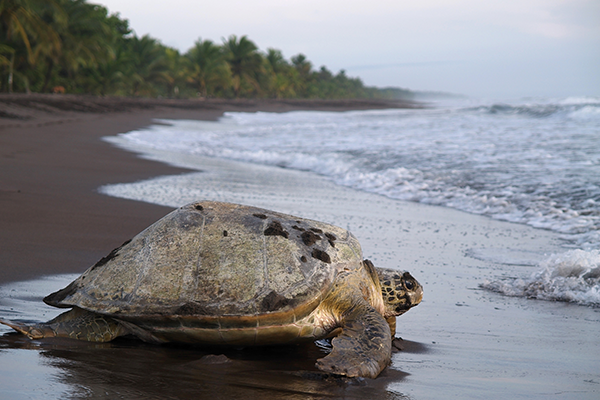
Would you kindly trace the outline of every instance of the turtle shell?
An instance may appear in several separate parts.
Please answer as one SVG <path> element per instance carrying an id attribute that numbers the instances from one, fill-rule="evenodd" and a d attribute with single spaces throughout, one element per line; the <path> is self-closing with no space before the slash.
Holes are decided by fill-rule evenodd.
<path id="1" fill-rule="evenodd" d="M 193 318 L 200 320 L 219 320 L 219 330 L 226 319 L 230 325 L 256 325 L 256 318 L 269 318 L 273 324 L 294 321 L 312 312 L 327 294 L 340 269 L 355 270 L 362 268 L 362 256 L 360 246 L 356 238 L 346 230 L 332 225 L 247 206 L 216 202 L 197 202 L 182 207 L 170 213 L 96 263 L 68 286 L 44 299 L 46 303 L 59 307 L 76 307 L 125 320 L 177 320 Z"/>

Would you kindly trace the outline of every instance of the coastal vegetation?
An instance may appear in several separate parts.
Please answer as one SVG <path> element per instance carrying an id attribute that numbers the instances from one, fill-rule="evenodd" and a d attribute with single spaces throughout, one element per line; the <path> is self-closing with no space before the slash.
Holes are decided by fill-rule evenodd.
<path id="1" fill-rule="evenodd" d="M 302 53 L 287 60 L 280 50 L 270 48 L 264 53 L 246 36 L 231 35 L 220 43 L 199 38 L 189 50 L 183 54 L 147 35 L 139 37 L 132 31 L 127 20 L 116 14 L 110 14 L 105 7 L 82 0 L 0 0 L 0 92 L 15 92 L 66 93 L 150 97 L 189 98 L 195 97 L 248 98 L 384 98 L 409 97 L 411 92 L 399 89 L 385 90 L 365 86 L 360 79 L 347 76 L 344 70 L 334 73 L 323 66 L 317 69 Z"/>

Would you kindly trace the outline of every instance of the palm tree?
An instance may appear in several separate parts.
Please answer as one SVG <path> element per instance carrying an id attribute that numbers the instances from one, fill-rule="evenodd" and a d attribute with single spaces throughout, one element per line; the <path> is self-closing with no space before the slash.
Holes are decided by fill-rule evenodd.
<path id="1" fill-rule="evenodd" d="M 251 41 L 245 35 L 238 39 L 236 35 L 231 35 L 228 40 L 224 41 L 224 46 L 231 71 L 233 87 L 235 97 L 239 97 L 243 89 L 247 89 L 259 91 L 258 76 L 263 71 L 262 64 L 262 58 L 256 45 Z"/>
<path id="2" fill-rule="evenodd" d="M 19 36 L 27 48 L 28 54 L 31 58 L 33 56 L 29 37 L 30 35 L 29 28 L 36 25 L 40 18 L 32 11 L 31 2 L 27 0 L 4 0 L 0 2 L 0 26 L 5 37 L 6 42 L 11 42 L 15 34 Z"/>
<path id="3" fill-rule="evenodd" d="M 3 44 L 0 43 L 0 65 L 4 65 L 9 66 L 13 61 L 14 63 L 13 55 L 15 51 L 13 48 L 7 45 Z"/>
<path id="4" fill-rule="evenodd" d="M 285 72 L 280 73 L 276 74 L 275 79 L 273 86 L 276 98 L 293 98 L 297 97 L 296 88 L 296 84 L 299 80 L 299 76 L 296 70 L 290 68 L 290 69 Z"/>
<path id="5" fill-rule="evenodd" d="M 189 61 L 186 57 L 182 56 L 177 49 L 166 47 L 165 50 L 165 60 L 167 67 L 165 74 L 168 97 L 180 97 L 180 90 L 185 86 L 186 80 L 190 70 Z"/>
<path id="6" fill-rule="evenodd" d="M 266 59 L 271 69 L 275 74 L 283 72 L 290 67 L 288 63 L 284 58 L 281 51 L 270 47 L 267 51 Z"/>
<path id="7" fill-rule="evenodd" d="M 291 58 L 291 60 L 295 70 L 297 71 L 298 75 L 296 83 L 296 91 L 299 96 L 304 97 L 308 97 L 309 82 L 312 68 L 312 64 L 307 59 L 305 55 L 301 53 Z"/>
<path id="8" fill-rule="evenodd" d="M 292 63 L 294 66 L 303 77 L 307 77 L 310 73 L 312 69 L 312 65 L 310 61 L 309 62 L 305 55 L 301 53 L 291 58 Z"/>
<path id="9" fill-rule="evenodd" d="M 298 72 L 293 68 L 290 65 L 284 58 L 280 50 L 269 48 L 266 55 L 265 60 L 269 77 L 268 84 L 269 93 L 272 97 L 279 98 L 283 98 L 296 97 L 295 86 L 299 76 Z"/>
<path id="10" fill-rule="evenodd" d="M 157 40 L 152 38 L 148 35 L 144 35 L 141 39 L 135 36 L 128 41 L 129 52 L 131 53 L 132 61 L 126 75 L 131 82 L 130 94 L 135 96 L 146 95 L 154 95 L 156 91 L 156 85 L 169 82 L 167 73 L 168 67 L 165 55 L 165 47 L 159 44 Z"/>
<path id="11" fill-rule="evenodd" d="M 110 51 L 107 57 L 103 57 L 94 65 L 85 69 L 85 74 L 88 79 L 87 87 L 87 91 L 102 95 L 111 94 L 126 94 L 125 81 L 125 73 L 133 62 L 133 58 L 130 52 L 127 38 L 131 33 L 128 21 L 120 18 L 118 14 L 108 15 L 106 9 L 102 9 L 105 16 L 104 20 L 109 27 L 110 33 L 106 41 Z"/>
<path id="12" fill-rule="evenodd" d="M 127 51 L 124 44 L 118 44 L 113 47 L 114 52 L 114 56 L 106 60 L 100 62 L 92 68 L 87 69 L 87 74 L 91 80 L 88 90 L 101 95 L 114 94 L 123 94 L 122 89 L 124 89 L 125 74 L 124 73 L 131 62 L 131 56 Z"/>
<path id="13" fill-rule="evenodd" d="M 4 43 L 0 49 L 0 52 L 10 55 L 8 58 L 0 55 L 0 62 L 9 66 L 8 79 L 8 91 L 12 92 L 14 65 L 16 52 L 21 48 L 20 43 L 23 43 L 27 56 L 27 60 L 32 65 L 35 61 L 35 54 L 32 48 L 31 39 L 35 39 L 48 45 L 56 48 L 60 48 L 60 41 L 54 30 L 49 27 L 34 10 L 44 7 L 54 7 L 58 13 L 60 9 L 53 0 L 40 1 L 32 0 L 2 0 L 0 3 L 0 34 Z"/>
<path id="14" fill-rule="evenodd" d="M 87 67 L 98 64 L 97 62 L 111 58 L 114 54 L 111 44 L 111 36 L 112 32 L 111 27 L 107 22 L 107 10 L 103 7 L 86 3 L 86 0 L 61 0 L 69 18 L 68 23 L 67 31 L 63 37 L 63 52 L 64 56 L 63 63 L 70 72 L 76 73 L 80 67 Z"/>
<path id="15" fill-rule="evenodd" d="M 214 94 L 216 88 L 220 86 L 224 87 L 230 84 L 231 78 L 231 73 L 227 66 L 223 49 L 209 40 L 204 40 L 198 39 L 186 55 L 190 62 L 190 69 L 187 81 L 195 87 L 200 96 L 205 97 Z"/>
<path id="16" fill-rule="evenodd" d="M 103 61 L 113 56 L 113 50 L 110 45 L 112 32 L 111 27 L 107 22 L 107 10 L 103 7 L 87 3 L 85 0 L 55 0 L 60 7 L 66 17 L 56 13 L 54 9 L 47 9 L 41 16 L 53 26 L 60 38 L 61 47 L 40 44 L 38 52 L 43 55 L 46 62 L 46 73 L 41 91 L 48 91 L 52 77 L 56 75 L 54 70 L 56 66 L 62 75 L 66 78 L 63 86 L 75 86 L 77 83 L 75 78 L 80 68 L 96 66 L 99 61 Z"/>

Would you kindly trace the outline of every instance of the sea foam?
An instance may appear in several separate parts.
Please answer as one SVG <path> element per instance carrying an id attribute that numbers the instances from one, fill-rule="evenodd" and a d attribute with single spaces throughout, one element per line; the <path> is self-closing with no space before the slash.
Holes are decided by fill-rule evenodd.
<path id="1" fill-rule="evenodd" d="M 584 251 L 580 249 L 552 255 L 540 263 L 538 271 L 525 278 L 504 278 L 499 280 L 483 282 L 480 287 L 510 296 L 515 296 L 547 300 L 563 301 L 600 307 L 600 251 L 596 250 L 590 251 Z"/>

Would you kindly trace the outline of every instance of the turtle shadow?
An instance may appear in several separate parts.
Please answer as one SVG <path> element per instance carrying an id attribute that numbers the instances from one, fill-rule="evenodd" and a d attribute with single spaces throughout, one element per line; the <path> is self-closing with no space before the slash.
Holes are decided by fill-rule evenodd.
<path id="1" fill-rule="evenodd" d="M 327 352 L 311 343 L 289 346 L 275 346 L 236 348 L 146 344 L 136 339 L 120 338 L 112 342 L 98 344 L 58 338 L 38 340 L 30 340 L 20 334 L 8 333 L 0 336 L 0 350 L 11 349 L 22 351 L 36 351 L 40 356 L 39 364 L 43 369 L 38 379 L 49 376 L 72 388 L 72 397 L 139 398 L 155 399 L 162 398 L 209 398 L 213 399 L 250 398 L 288 399 L 293 398 L 355 398 L 402 399 L 407 398 L 403 394 L 388 390 L 389 384 L 401 382 L 408 374 L 388 367 L 377 379 L 347 378 L 322 372 L 315 368 L 315 361 Z"/>
<path id="2" fill-rule="evenodd" d="M 423 354 L 429 353 L 433 350 L 431 347 L 424 343 L 407 340 L 403 339 L 399 337 L 395 337 L 392 342 L 392 353 L 400 353 Z"/>

